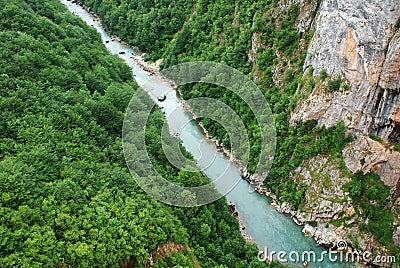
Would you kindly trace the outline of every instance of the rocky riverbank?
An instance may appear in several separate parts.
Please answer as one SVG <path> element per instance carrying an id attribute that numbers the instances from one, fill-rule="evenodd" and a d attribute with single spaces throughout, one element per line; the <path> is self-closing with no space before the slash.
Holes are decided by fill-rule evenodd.
<path id="1" fill-rule="evenodd" d="M 242 235 L 245 239 L 248 243 L 249 242 L 253 241 L 253 239 L 246 231 L 246 227 L 244 223 L 240 219 L 239 213 L 236 209 L 236 205 L 230 201 L 228 203 L 229 212 L 238 220 L 239 224 L 240 231 Z"/>
<path id="2" fill-rule="evenodd" d="M 160 61 L 153 63 L 146 62 L 144 59 L 146 53 L 143 53 L 136 47 L 130 45 L 121 39 L 117 36 L 109 33 L 109 29 L 103 25 L 102 20 L 98 16 L 98 15 L 93 12 L 91 8 L 87 6 L 78 0 L 67 0 L 74 4 L 79 5 L 93 17 L 93 20 L 100 24 L 104 31 L 108 33 L 112 40 L 106 40 L 105 42 L 107 43 L 111 41 L 113 42 L 117 42 L 135 51 L 135 53 L 132 53 L 130 57 L 140 68 L 149 73 L 153 75 L 162 75 L 159 70 Z M 120 51 L 119 54 L 125 54 L 125 51 Z M 95 25 L 91 25 L 92 27 Z"/>
<path id="3" fill-rule="evenodd" d="M 358 224 L 368 225 L 368 219 L 361 218 L 360 208 L 354 205 L 351 198 L 343 190 L 343 185 L 351 179 L 339 171 L 339 162 L 334 161 L 327 156 L 317 156 L 305 161 L 302 166 L 296 169 L 292 175 L 292 179 L 299 183 L 303 183 L 307 186 L 305 197 L 303 202 L 299 209 L 295 209 L 287 202 L 282 202 L 271 192 L 261 186 L 256 187 L 257 192 L 270 198 L 273 206 L 279 212 L 290 216 L 296 224 L 303 227 L 302 232 L 307 236 L 313 237 L 317 244 L 325 247 L 334 250 L 339 242 L 344 242 L 347 246 L 346 250 L 353 252 L 373 252 L 381 256 L 387 256 L 391 253 L 378 242 L 372 234 L 365 230 L 361 231 Z M 374 263 L 373 267 L 391 267 L 389 264 L 381 263 Z M 373 263 L 367 263 L 370 267 Z M 327 179 L 327 174 L 329 174 L 329 179 Z"/>
<path id="4" fill-rule="evenodd" d="M 239 169 L 240 173 L 242 177 L 248 181 L 248 179 L 243 176 L 244 172 L 245 172 L 248 177 L 250 177 L 247 172 L 245 166 L 244 168 L 240 160 L 236 158 L 235 157 L 230 151 L 225 148 L 223 143 L 221 143 L 215 138 L 210 135 L 208 131 L 204 126 L 202 122 L 200 122 L 202 121 L 198 122 L 198 126 L 199 126 L 206 139 L 213 143 L 214 143 L 217 148 L 217 150 L 223 152 L 224 154 L 230 162 L 234 163 Z M 193 119 L 196 120 L 197 116 L 190 107 L 184 99 L 182 98 L 178 88 L 174 86 L 175 89 L 182 105 L 184 107 L 185 111 L 191 114 Z"/>

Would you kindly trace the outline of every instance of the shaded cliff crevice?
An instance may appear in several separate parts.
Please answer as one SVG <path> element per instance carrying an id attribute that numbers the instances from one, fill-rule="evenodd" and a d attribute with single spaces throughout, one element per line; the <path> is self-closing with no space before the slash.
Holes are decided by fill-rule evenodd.
<path id="1" fill-rule="evenodd" d="M 375 102 L 375 106 L 371 113 L 373 120 L 368 132 L 375 135 L 382 137 L 392 142 L 396 142 L 400 132 L 399 125 L 400 127 L 400 122 L 397 122 L 390 117 L 394 114 L 394 105 L 399 102 L 400 97 L 400 93 L 389 89 L 384 89 L 379 86 L 377 88 L 377 94 Z"/>
<path id="2" fill-rule="evenodd" d="M 392 142 L 396 142 L 400 132 L 399 127 L 400 121 L 397 115 L 397 110 L 399 109 L 400 99 L 399 82 L 398 82 L 400 70 L 400 37 L 399 30 L 390 37 L 384 52 L 385 58 L 376 86 L 377 97 L 374 108 L 371 112 L 373 120 L 372 124 L 368 132 L 377 135 Z"/>

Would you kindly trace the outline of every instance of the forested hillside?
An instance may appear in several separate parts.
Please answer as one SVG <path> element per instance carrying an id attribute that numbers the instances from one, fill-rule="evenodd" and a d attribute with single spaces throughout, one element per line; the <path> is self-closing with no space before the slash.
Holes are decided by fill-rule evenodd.
<path id="1" fill-rule="evenodd" d="M 210 205 L 193 208 L 176 208 L 157 202 L 139 188 L 127 169 L 123 156 L 120 136 L 124 112 L 132 94 L 137 88 L 129 69 L 122 61 L 108 53 L 95 30 L 89 27 L 77 17 L 70 14 L 58 0 L 0 0 L 0 139 L 0 267 L 141 267 L 154 261 L 154 267 L 265 267 L 266 263 L 258 262 L 256 244 L 246 243 L 240 233 L 237 220 L 228 213 L 225 197 Z M 208 180 L 200 174 L 188 175 L 175 169 L 154 151 L 153 159 L 159 170 L 168 170 L 169 179 L 185 184 L 192 180 L 203 181 Z M 147 127 L 147 140 L 151 148 L 158 148 L 160 141 L 158 135 L 163 116 L 160 111 L 154 111 Z M 188 11 L 177 3 L 177 9 L 173 11 L 177 18 L 172 33 L 181 27 L 183 15 Z M 155 254 L 157 248 L 170 248 L 166 255 Z M 166 41 L 171 36 L 166 32 Z"/>
<path id="2" fill-rule="evenodd" d="M 289 123 L 290 114 L 301 99 L 306 99 L 316 88 L 326 95 L 349 90 L 350 84 L 342 77 L 330 77 L 325 69 L 315 75 L 312 66 L 303 73 L 303 68 L 308 46 L 314 34 L 315 27 L 312 23 L 321 5 L 321 0 L 295 1 L 280 1 L 276 0 L 260 1 L 254 0 L 238 1 L 208 0 L 186 1 L 160 1 L 80 0 L 99 14 L 112 33 L 122 36 L 131 44 L 140 48 L 145 52 L 148 60 L 162 59 L 161 69 L 183 62 L 201 60 L 221 62 L 238 69 L 253 78 L 260 87 L 269 103 L 274 114 L 277 133 L 277 149 L 272 167 L 263 185 L 275 194 L 280 202 L 288 202 L 293 210 L 313 214 L 322 201 L 336 202 L 342 207 L 353 199 L 352 204 L 356 209 L 349 215 L 341 209 L 326 217 L 323 210 L 319 224 L 309 217 L 303 221 L 322 228 L 331 226 L 348 228 L 347 240 L 355 248 L 360 249 L 358 238 L 364 244 L 370 244 L 373 240 L 370 236 L 394 253 L 398 253 L 399 249 L 392 243 L 393 224 L 396 212 L 390 209 L 390 187 L 383 184 L 379 177 L 372 173 L 366 174 L 361 173 L 353 174 L 346 168 L 342 154 L 343 149 L 354 137 L 346 132 L 344 122 L 339 122 L 329 128 L 317 127 L 317 120 Z M 207 97 L 221 100 L 230 105 L 241 117 L 247 128 L 251 146 L 251 153 L 248 170 L 254 172 L 260 149 L 260 132 L 253 115 L 244 102 L 230 91 L 205 84 L 182 86 L 180 90 L 184 98 Z M 327 171 L 321 175 L 313 169 L 309 182 L 295 172 L 307 161 L 313 162 L 316 156 L 322 156 L 336 173 L 335 177 Z M 219 124 L 211 120 L 201 119 L 206 129 L 229 149 L 229 137 Z M 144 35 L 149 37 L 161 36 L 161 40 L 153 43 L 138 37 Z M 325 191 L 321 185 L 335 188 L 342 196 L 338 199 L 336 192 Z M 170 23 L 162 23 L 168 5 L 168 16 Z M 347 179 L 336 186 L 334 179 L 339 177 Z M 147 27 L 133 27 L 140 22 L 145 23 Z M 311 193 L 310 185 L 319 188 Z M 182 25 L 177 32 L 178 25 Z"/>
<path id="3" fill-rule="evenodd" d="M 207 60 L 225 63 L 249 75 L 256 75 L 274 114 L 278 137 L 278 146 L 274 163 L 267 182 L 272 189 L 281 188 L 283 182 L 283 191 L 276 192 L 298 208 L 305 191 L 297 186 L 295 182 L 289 179 L 289 173 L 300 164 L 304 158 L 313 156 L 319 153 L 340 152 L 349 139 L 345 137 L 343 124 L 329 129 L 313 129 L 315 122 L 299 123 L 299 127 L 289 127 L 288 117 L 290 112 L 297 105 L 295 93 L 300 82 L 312 88 L 314 81 L 302 81 L 302 66 L 306 52 L 299 48 L 301 39 L 305 48 L 311 36 L 307 33 L 301 37 L 294 25 L 300 10 L 298 4 L 292 5 L 284 13 L 278 13 L 278 1 L 229 1 L 197 1 L 192 11 L 185 13 L 187 21 L 175 35 L 169 35 L 171 43 L 165 43 L 161 49 L 154 47 L 134 38 L 138 33 L 129 30 L 126 21 L 146 19 L 151 14 L 157 14 L 160 19 L 164 15 L 161 3 L 144 1 L 153 8 L 147 13 L 140 8 L 140 12 L 132 7 L 131 1 L 103 1 L 85 0 L 84 3 L 93 8 L 95 12 L 100 14 L 112 32 L 123 36 L 134 45 L 144 48 L 149 55 L 163 52 L 162 68 L 166 68 L 175 64 L 192 60 Z M 180 88 L 184 98 L 207 97 L 222 100 L 232 107 L 241 117 L 247 128 L 251 146 L 251 152 L 248 169 L 252 173 L 257 163 L 261 146 L 259 128 L 252 112 L 241 99 L 230 91 L 207 84 L 186 85 Z M 213 120 L 203 119 L 202 121 L 209 132 L 229 148 L 229 137 L 223 128 Z M 261 45 L 255 53 L 255 67 L 249 59 L 253 35 L 258 33 Z M 160 29 L 157 20 L 146 28 L 134 28 L 138 31 L 150 32 L 150 36 L 157 35 Z M 279 64 L 283 65 L 280 83 L 273 81 L 273 67 Z M 321 140 L 315 141 L 315 135 L 322 136 Z M 307 150 L 302 149 L 307 144 Z M 120 13 L 120 17 L 113 16 Z M 192 6 L 191 2 L 185 4 Z"/>

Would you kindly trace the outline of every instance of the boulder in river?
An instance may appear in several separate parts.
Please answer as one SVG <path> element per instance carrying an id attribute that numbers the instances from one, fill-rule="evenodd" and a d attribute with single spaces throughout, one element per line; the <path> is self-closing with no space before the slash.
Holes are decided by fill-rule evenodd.
<path id="1" fill-rule="evenodd" d="M 305 224 L 304 229 L 303 227 L 302 233 L 306 235 L 304 236 L 310 236 L 310 237 L 314 236 L 315 232 L 316 231 L 314 227 L 308 224 Z"/>

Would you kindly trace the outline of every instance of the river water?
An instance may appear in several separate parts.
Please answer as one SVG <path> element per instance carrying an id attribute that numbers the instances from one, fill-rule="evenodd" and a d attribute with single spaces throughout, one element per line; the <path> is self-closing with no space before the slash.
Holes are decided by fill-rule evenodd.
<path id="1" fill-rule="evenodd" d="M 302 253 L 306 251 L 314 251 L 318 260 L 325 248 L 317 246 L 313 238 L 305 237 L 301 232 L 301 227 L 296 225 L 290 217 L 279 213 L 272 207 L 269 199 L 253 190 L 246 181 L 240 178 L 238 168 L 228 160 L 224 154 L 218 150 L 214 143 L 208 141 L 200 128 L 192 119 L 192 115 L 186 112 L 174 90 L 170 90 L 165 101 L 157 103 L 165 111 L 170 129 L 179 135 L 185 148 L 198 160 L 198 164 L 209 178 L 214 180 L 227 171 L 233 178 L 238 180 L 237 185 L 226 196 L 228 200 L 234 203 L 239 214 L 239 219 L 246 228 L 244 232 L 251 237 L 261 250 L 267 250 L 269 254 L 273 251 L 283 251 L 288 254 L 283 258 L 289 259 L 289 253 L 295 251 L 300 255 L 299 262 L 287 262 L 292 267 L 303 267 Z M 70 12 L 80 17 L 89 25 L 95 28 L 100 34 L 104 44 L 111 53 L 117 55 L 125 61 L 131 68 L 138 84 L 142 85 L 152 77 L 156 76 L 142 69 L 131 57 L 138 52 L 121 43 L 109 36 L 100 23 L 82 7 L 65 0 L 60 1 L 66 5 Z M 307 267 L 360 267 L 360 265 L 336 261 L 332 262 L 326 254 L 323 261 L 309 262 Z M 212 163 L 201 163 L 205 155 L 207 159 L 213 159 Z M 159 93 L 150 91 L 151 96 L 156 99 Z M 181 128 L 182 122 L 191 121 Z M 160 83 L 165 82 L 162 77 L 155 77 L 160 79 Z M 174 114 L 173 121 L 169 115 Z M 122 51 L 126 53 L 120 55 Z M 294 259 L 296 255 L 291 255 Z"/>

